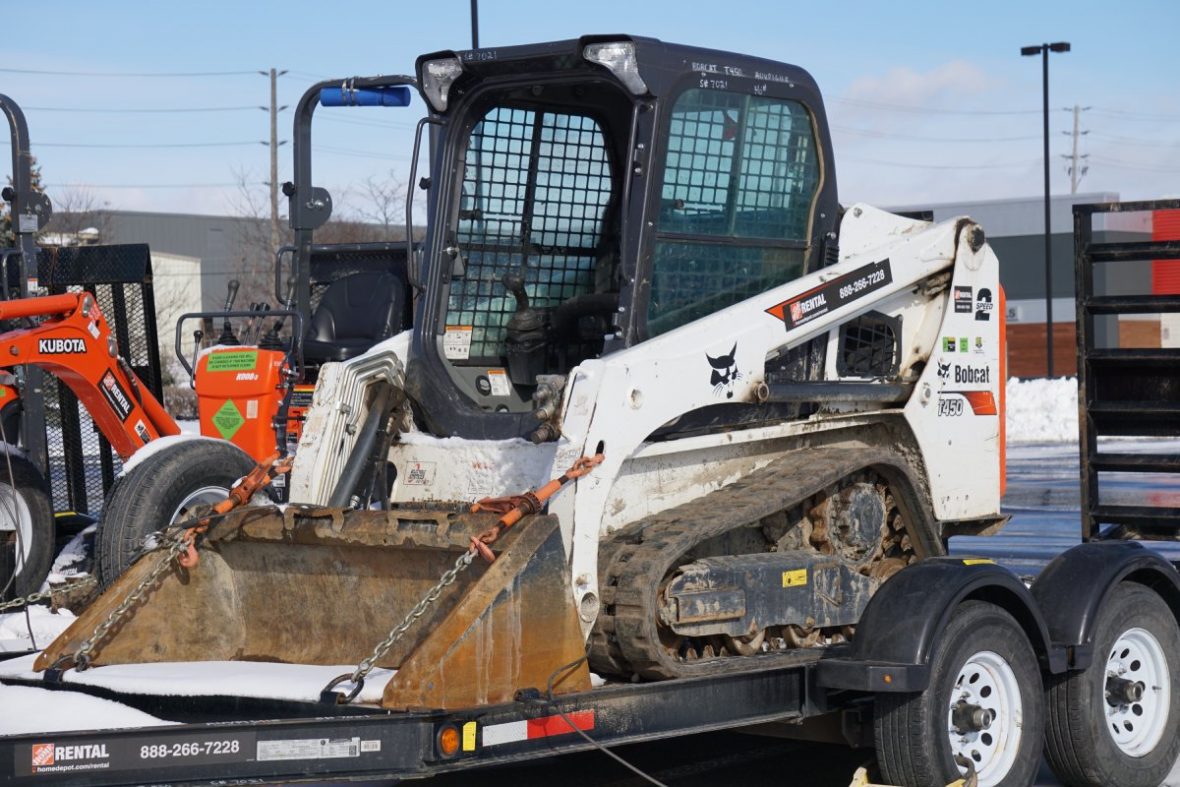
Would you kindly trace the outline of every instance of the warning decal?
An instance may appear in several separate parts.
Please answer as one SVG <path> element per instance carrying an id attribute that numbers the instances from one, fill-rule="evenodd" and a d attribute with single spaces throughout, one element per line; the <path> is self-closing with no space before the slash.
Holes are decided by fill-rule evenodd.
<path id="1" fill-rule="evenodd" d="M 212 423 L 223 439 L 230 440 L 246 421 L 240 411 L 231 399 L 226 401 L 212 416 Z"/>
<path id="2" fill-rule="evenodd" d="M 205 369 L 209 372 L 221 372 L 251 370 L 256 369 L 258 357 L 258 350 L 234 350 L 232 351 L 214 351 L 209 354 Z"/>

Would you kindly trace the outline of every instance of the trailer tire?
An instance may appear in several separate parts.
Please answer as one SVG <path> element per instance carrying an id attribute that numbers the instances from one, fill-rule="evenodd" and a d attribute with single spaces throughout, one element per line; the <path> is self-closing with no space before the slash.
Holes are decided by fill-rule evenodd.
<path id="1" fill-rule="evenodd" d="M 128 567 L 143 550 L 145 540 L 151 534 L 185 517 L 189 505 L 213 503 L 225 498 L 234 482 L 246 475 L 255 467 L 255 461 L 234 444 L 221 440 L 202 438 L 175 443 L 149 456 L 117 480 L 106 497 L 96 537 L 96 566 L 100 587 L 106 588 Z"/>
<path id="2" fill-rule="evenodd" d="M 919 694 L 878 693 L 874 709 L 874 732 L 878 763 L 886 784 L 940 787 L 963 777 L 966 771 L 956 764 L 955 754 L 972 759 L 981 787 L 1004 785 L 1031 785 L 1040 762 L 1044 713 L 1041 677 L 1036 657 L 1023 630 L 1010 614 L 994 604 L 969 599 L 957 607 L 930 657 L 930 678 L 927 690 Z M 953 732 L 956 708 L 962 714 L 963 734 Z"/>
<path id="3" fill-rule="evenodd" d="M 1053 771 L 1065 784 L 1083 786 L 1155 787 L 1163 782 L 1180 753 L 1180 630 L 1171 609 L 1157 593 L 1137 583 L 1125 582 L 1115 587 L 1101 606 L 1095 620 L 1093 661 L 1087 669 L 1052 677 L 1047 688 L 1046 756 Z M 1147 686 L 1140 701 L 1109 702 L 1107 698 L 1111 672 L 1122 679 Z"/>
<path id="4" fill-rule="evenodd" d="M 46 483 L 43 476 L 32 463 L 20 456 L 9 454 L 7 458 L 0 457 L 0 602 L 37 592 L 50 571 L 55 553 L 55 521 Z M 12 476 L 8 471 L 8 462 L 11 462 Z"/>

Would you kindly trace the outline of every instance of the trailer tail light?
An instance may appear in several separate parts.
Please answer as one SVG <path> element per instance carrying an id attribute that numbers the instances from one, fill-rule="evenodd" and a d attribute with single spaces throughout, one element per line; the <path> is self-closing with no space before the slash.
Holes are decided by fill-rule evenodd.
<path id="1" fill-rule="evenodd" d="M 438 112 L 445 112 L 448 105 L 448 94 L 453 83 L 458 79 L 462 72 L 462 65 L 459 57 L 453 56 L 424 62 L 421 67 L 420 78 L 422 89 L 433 109 Z"/>
<path id="2" fill-rule="evenodd" d="M 460 750 L 461 738 L 460 732 L 458 728 L 450 723 L 440 728 L 436 737 L 438 753 L 444 758 L 450 758 L 455 756 Z"/>
<path id="3" fill-rule="evenodd" d="M 636 95 L 645 95 L 649 90 L 639 73 L 634 43 L 629 41 L 593 43 L 586 45 L 582 53 L 586 60 L 604 67 L 616 76 L 629 91 Z"/>

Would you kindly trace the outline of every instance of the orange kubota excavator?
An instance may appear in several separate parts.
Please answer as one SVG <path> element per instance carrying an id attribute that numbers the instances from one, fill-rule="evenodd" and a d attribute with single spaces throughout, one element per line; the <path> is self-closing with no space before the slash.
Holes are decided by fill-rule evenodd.
<path id="1" fill-rule="evenodd" d="M 164 437 L 181 435 L 179 426 L 120 354 L 112 329 L 93 295 L 83 292 L 0 301 L 0 320 L 14 321 L 40 317 L 41 322 L 0 334 L 0 402 L 21 396 L 12 370 L 21 366 L 33 366 L 59 378 L 75 395 L 124 463 L 145 444 Z M 183 515 L 190 506 L 222 500 L 236 479 L 246 474 L 258 462 L 286 445 L 289 395 L 296 375 L 292 352 L 276 340 L 271 346 L 218 345 L 205 351 L 197 361 L 198 399 L 202 436 L 219 439 L 203 441 L 199 450 L 208 453 L 218 472 L 208 474 L 176 504 L 173 518 Z M 9 456 L 17 537 L 25 540 L 17 551 L 30 570 L 17 592 L 32 592 L 45 576 L 53 543 L 53 518 L 43 479 L 35 464 L 19 456 Z M 138 544 L 126 544 L 126 551 L 136 551 Z M 9 473 L 8 468 L 0 466 L 0 476 Z"/>

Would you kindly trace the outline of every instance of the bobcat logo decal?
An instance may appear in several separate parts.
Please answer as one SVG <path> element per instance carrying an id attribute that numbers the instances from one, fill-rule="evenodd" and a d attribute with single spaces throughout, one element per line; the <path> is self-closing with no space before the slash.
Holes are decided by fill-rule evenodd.
<path id="1" fill-rule="evenodd" d="M 737 346 L 736 342 L 729 354 L 714 358 L 706 354 L 707 359 L 712 369 L 710 383 L 713 387 L 714 394 L 719 396 L 724 392 L 727 399 L 733 397 L 733 391 L 734 383 L 742 377 L 741 373 L 737 371 L 735 358 Z"/>
<path id="2" fill-rule="evenodd" d="M 951 364 L 949 361 L 945 363 L 939 361 L 937 362 L 938 370 L 938 376 L 944 380 L 949 377 Z"/>

